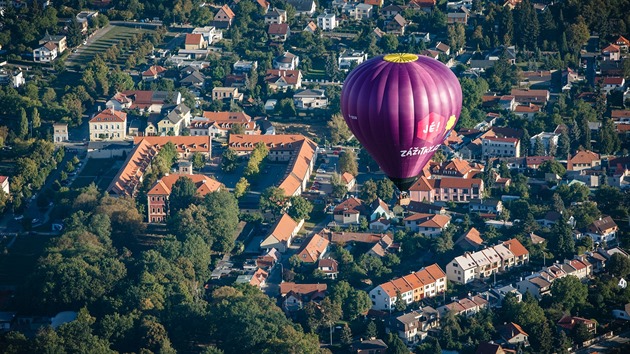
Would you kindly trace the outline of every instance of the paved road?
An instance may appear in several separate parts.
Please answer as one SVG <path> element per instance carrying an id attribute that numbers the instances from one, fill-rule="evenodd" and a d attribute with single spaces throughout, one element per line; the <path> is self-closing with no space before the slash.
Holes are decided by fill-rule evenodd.
<path id="1" fill-rule="evenodd" d="M 629 330 L 622 333 L 607 340 L 597 343 L 585 348 L 580 349 L 575 352 L 577 354 L 602 353 L 606 353 L 615 348 L 619 348 L 630 343 L 630 330 Z"/>

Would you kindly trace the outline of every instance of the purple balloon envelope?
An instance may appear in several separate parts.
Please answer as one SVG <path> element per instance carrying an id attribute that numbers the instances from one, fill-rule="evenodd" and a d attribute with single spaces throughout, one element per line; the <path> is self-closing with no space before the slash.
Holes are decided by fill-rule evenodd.
<path id="1" fill-rule="evenodd" d="M 417 179 L 422 170 L 455 126 L 461 112 L 462 92 L 458 79 L 447 66 L 432 58 L 413 54 L 391 54 L 372 58 L 355 68 L 345 80 L 341 94 L 341 111 L 351 131 L 380 167 L 402 192 L 408 190 Z"/>

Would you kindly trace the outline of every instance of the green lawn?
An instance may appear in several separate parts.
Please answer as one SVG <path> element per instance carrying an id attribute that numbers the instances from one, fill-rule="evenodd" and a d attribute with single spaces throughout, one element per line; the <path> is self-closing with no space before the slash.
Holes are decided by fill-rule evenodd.
<path id="1" fill-rule="evenodd" d="M 72 185 L 73 188 L 79 188 L 84 187 L 93 182 L 103 191 L 107 188 L 122 166 L 123 161 L 118 159 L 89 159 L 85 166 Z"/>

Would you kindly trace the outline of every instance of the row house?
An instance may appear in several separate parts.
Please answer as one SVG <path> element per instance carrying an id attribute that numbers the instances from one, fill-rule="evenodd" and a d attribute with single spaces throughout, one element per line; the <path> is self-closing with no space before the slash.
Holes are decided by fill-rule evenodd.
<path id="1" fill-rule="evenodd" d="M 421 233 L 423 236 L 436 237 L 442 234 L 443 231 L 450 223 L 451 218 L 446 215 L 417 213 L 406 217 L 403 221 L 406 228 L 413 232 Z"/>
<path id="2" fill-rule="evenodd" d="M 412 201 L 433 203 L 436 202 L 446 202 L 450 201 L 459 202 L 467 202 L 473 199 L 482 197 L 484 192 L 484 184 L 482 179 L 475 178 L 469 179 L 445 177 L 438 179 L 429 179 L 423 176 L 409 189 L 409 196 Z"/>
<path id="3" fill-rule="evenodd" d="M 144 137 L 134 137 L 134 144 L 138 144 L 143 140 L 157 148 L 160 149 L 167 143 L 172 143 L 175 147 L 178 153 L 178 159 L 187 159 L 195 153 L 199 153 L 209 159 L 211 155 L 211 141 L 210 137 L 196 136 L 146 136 Z"/>
<path id="4" fill-rule="evenodd" d="M 164 223 L 169 214 L 169 200 L 174 184 L 181 178 L 189 178 L 195 186 L 196 194 L 203 196 L 213 192 L 218 191 L 222 188 L 222 184 L 215 180 L 204 175 L 194 174 L 189 169 L 190 173 L 186 173 L 170 174 L 163 177 L 153 185 L 147 194 L 147 221 L 150 223 Z"/>
<path id="5" fill-rule="evenodd" d="M 518 282 L 516 285 L 517 290 L 523 295 L 528 292 L 539 300 L 544 296 L 550 294 L 551 284 L 556 280 L 568 276 L 574 276 L 583 281 L 592 274 L 593 269 L 592 265 L 585 256 L 577 256 L 571 260 L 566 260 L 562 263 L 557 263 L 551 266 L 543 268 L 540 272 L 535 273 Z"/>
<path id="6" fill-rule="evenodd" d="M 465 253 L 464 255 L 456 257 L 446 267 L 447 278 L 451 281 L 462 284 L 466 284 L 475 279 L 482 279 L 490 277 L 494 273 L 503 272 L 514 266 L 519 266 L 529 261 L 529 253 L 525 247 L 516 239 L 512 239 L 496 245 L 488 247 L 479 251 L 472 253 Z"/>
<path id="7" fill-rule="evenodd" d="M 375 310 L 393 310 L 399 295 L 406 304 L 419 301 L 425 298 L 430 298 L 446 291 L 447 286 L 445 273 L 437 264 L 433 264 L 416 272 L 380 285 L 368 292 L 372 302 L 372 308 Z"/>
<path id="8" fill-rule="evenodd" d="M 286 252 L 291 245 L 293 239 L 301 229 L 304 223 L 303 219 L 297 222 L 291 218 L 288 214 L 284 213 L 273 226 L 269 234 L 260 244 L 260 248 L 267 250 L 276 249 L 281 253 Z"/>
<path id="9" fill-rule="evenodd" d="M 515 100 L 518 104 L 530 104 L 530 103 L 542 105 L 544 106 L 548 101 L 550 97 L 550 92 L 547 90 L 539 90 L 517 89 L 511 89 L 511 96 L 514 96 Z"/>
<path id="10" fill-rule="evenodd" d="M 463 315 L 467 317 L 470 317 L 484 309 L 488 308 L 488 301 L 482 297 L 477 295 L 454 301 L 450 303 L 440 307 L 437 310 L 441 317 L 445 316 L 449 313 L 453 313 L 456 315 Z"/>
<path id="11" fill-rule="evenodd" d="M 309 179 L 313 171 L 315 162 L 317 158 L 317 145 L 311 140 L 301 135 L 258 135 L 230 134 L 229 138 L 228 147 L 234 150 L 240 155 L 246 155 L 252 152 L 257 143 L 263 143 L 268 147 L 269 151 L 267 158 L 272 161 L 288 161 L 288 165 L 284 178 L 278 187 L 284 190 L 286 196 L 294 196 L 299 195 L 306 190 Z"/>

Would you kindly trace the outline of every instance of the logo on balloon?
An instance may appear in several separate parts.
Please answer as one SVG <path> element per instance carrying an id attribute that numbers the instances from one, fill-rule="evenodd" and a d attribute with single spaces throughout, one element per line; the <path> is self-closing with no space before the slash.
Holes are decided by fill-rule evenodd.
<path id="1" fill-rule="evenodd" d="M 424 118 L 417 123 L 416 137 L 423 140 L 428 141 L 432 141 L 444 131 L 446 123 L 446 118 L 436 113 L 432 112 Z M 449 121 L 449 123 L 454 124 Z"/>

